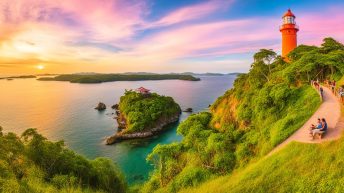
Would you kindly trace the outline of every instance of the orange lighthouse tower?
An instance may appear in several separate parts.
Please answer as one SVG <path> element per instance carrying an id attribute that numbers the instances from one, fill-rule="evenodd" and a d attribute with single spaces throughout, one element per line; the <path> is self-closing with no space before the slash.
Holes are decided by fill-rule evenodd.
<path id="1" fill-rule="evenodd" d="M 290 9 L 288 9 L 288 11 L 282 16 L 283 22 L 282 26 L 280 26 L 280 31 L 282 34 L 282 57 L 286 58 L 285 59 L 285 60 L 289 60 L 286 57 L 288 53 L 297 47 L 297 32 L 299 31 L 299 27 L 296 25 L 295 18 L 296 18 L 294 14 L 292 13 Z"/>

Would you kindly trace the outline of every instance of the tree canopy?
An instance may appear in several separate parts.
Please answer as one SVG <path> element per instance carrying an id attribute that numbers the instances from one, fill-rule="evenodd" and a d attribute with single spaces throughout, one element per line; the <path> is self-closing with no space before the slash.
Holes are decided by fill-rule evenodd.
<path id="1" fill-rule="evenodd" d="M 98 158 L 94 160 L 89 160 L 81 156 L 66 148 L 63 141 L 53 142 L 49 141 L 34 129 L 27 129 L 20 137 L 12 133 L 3 134 L 0 126 L 0 192 L 92 192 L 108 192 L 119 193 L 126 192 L 127 186 L 123 176 L 115 164 L 111 160 L 104 158 Z"/>
<path id="2" fill-rule="evenodd" d="M 149 128 L 153 126 L 161 119 L 167 118 L 172 116 L 179 115 L 181 111 L 180 106 L 176 103 L 172 97 L 162 96 L 155 93 L 152 93 L 148 95 L 144 95 L 131 90 L 127 90 L 124 95 L 120 99 L 119 105 L 119 109 L 123 116 L 126 121 L 126 125 L 127 127 L 124 132 L 127 133 L 139 132 Z"/>

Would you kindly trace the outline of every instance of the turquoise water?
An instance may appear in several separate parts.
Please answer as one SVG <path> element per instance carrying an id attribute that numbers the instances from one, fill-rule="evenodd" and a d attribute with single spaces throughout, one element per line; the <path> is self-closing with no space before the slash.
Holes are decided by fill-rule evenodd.
<path id="1" fill-rule="evenodd" d="M 77 152 L 91 159 L 101 156 L 110 158 L 116 162 L 122 170 L 130 183 L 142 182 L 147 179 L 149 172 L 153 170 L 153 166 L 146 162 L 145 158 L 157 144 L 164 144 L 181 140 L 181 136 L 176 134 L 176 129 L 178 124 L 173 125 L 165 132 L 160 135 L 149 139 L 125 141 L 114 145 L 108 146 L 104 145 L 104 137 L 111 135 L 117 131 L 117 126 L 116 122 L 113 118 L 114 111 L 110 108 L 113 104 L 118 103 L 120 96 L 123 95 L 125 89 L 133 89 L 143 86 L 162 95 L 172 96 L 181 107 L 183 109 L 190 107 L 196 112 L 203 111 L 228 89 L 232 87 L 235 76 L 207 76 L 203 77 L 199 77 L 203 80 L 197 82 L 174 80 L 152 81 L 133 81 L 113 82 L 98 84 L 73 84 L 66 82 L 43 82 L 32 79 L 17 79 L 12 81 L 0 80 L 0 86 L 1 90 L 0 97 L 0 124 L 4 129 L 4 131 L 11 131 L 19 134 L 28 128 L 37 128 L 39 132 L 51 140 L 64 140 L 67 146 Z M 93 109 L 100 101 L 105 103 L 108 107 L 107 111 L 99 112 Z M 184 112 L 181 116 L 181 120 L 184 120 L 189 114 Z"/>

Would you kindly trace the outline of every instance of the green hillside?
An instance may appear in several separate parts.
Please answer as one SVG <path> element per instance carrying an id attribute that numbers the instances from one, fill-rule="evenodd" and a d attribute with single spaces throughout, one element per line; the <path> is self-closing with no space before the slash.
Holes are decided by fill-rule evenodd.
<path id="1" fill-rule="evenodd" d="M 254 61 L 248 74 L 241 74 L 235 82 L 234 88 L 228 91 L 211 106 L 211 113 L 202 113 L 191 116 L 178 127 L 178 133 L 184 136 L 182 142 L 166 145 L 158 145 L 147 159 L 156 165 L 149 181 L 142 187 L 142 192 L 177 192 L 190 187 L 197 187 L 202 183 L 220 176 L 227 176 L 231 182 L 223 181 L 215 181 L 218 189 L 206 184 L 195 190 L 195 192 L 202 192 L 206 190 L 210 192 L 232 191 L 228 188 L 221 189 L 221 186 L 230 187 L 235 180 L 231 178 L 238 172 L 246 168 L 250 168 L 264 156 L 306 122 L 320 104 L 319 94 L 309 85 L 311 80 L 320 80 L 329 79 L 340 80 L 344 73 L 344 46 L 340 43 L 331 38 L 325 38 L 321 47 L 301 45 L 289 54 L 290 63 L 284 62 L 281 57 L 271 50 L 262 49 L 254 55 Z M 238 192 L 244 192 L 250 188 L 259 186 L 260 181 L 252 181 L 251 185 L 244 180 L 239 182 Z M 281 184 L 277 183 L 279 178 L 271 178 L 270 186 L 278 188 Z M 264 181 L 264 176 L 248 174 L 252 179 L 260 178 Z M 285 178 L 294 177 L 287 173 L 291 171 L 285 171 Z M 264 188 L 259 192 L 266 192 Z M 250 190 L 254 192 L 255 188 Z"/>
<path id="2" fill-rule="evenodd" d="M 30 193 L 49 192 L 51 193 L 70 192 L 76 193 L 81 192 L 109 192 L 120 193 L 128 191 L 123 176 L 112 161 L 105 158 L 98 158 L 94 160 L 89 160 L 67 149 L 62 141 L 56 142 L 50 142 L 41 135 L 37 133 L 35 129 L 28 129 L 20 136 L 10 133 L 4 134 L 0 126 L 0 192 L 8 193 L 12 193 L 26 192 Z"/>
<path id="3" fill-rule="evenodd" d="M 230 176 L 223 177 L 210 181 L 195 189 L 184 190 L 183 193 L 196 193 L 229 192 L 233 193 L 254 192 L 268 193 L 283 192 L 310 192 L 314 193 L 319 192 L 344 192 L 344 139 L 343 137 L 336 141 L 319 144 L 306 144 L 293 142 L 281 151 L 268 158 L 251 165 L 244 169 L 236 172 Z"/>

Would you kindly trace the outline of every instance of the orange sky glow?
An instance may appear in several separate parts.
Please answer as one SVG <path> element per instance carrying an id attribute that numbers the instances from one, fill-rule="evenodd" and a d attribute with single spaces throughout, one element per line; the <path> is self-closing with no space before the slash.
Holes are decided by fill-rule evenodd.
<path id="1" fill-rule="evenodd" d="M 236 0 L 192 1 L 179 2 L 178 6 L 171 8 L 164 4 L 159 7 L 158 11 L 154 8 L 159 1 L 119 0 L 85 1 L 81 0 L 65 0 L 61 1 L 39 0 L 0 0 L 0 23 L 0 76 L 24 74 L 53 73 L 96 72 L 108 73 L 141 71 L 152 72 L 183 72 L 187 71 L 202 72 L 245 72 L 249 69 L 253 53 L 262 48 L 269 48 L 279 52 L 281 37 L 278 27 L 281 23 L 281 16 L 288 7 L 272 4 L 275 8 L 270 10 L 263 9 L 251 10 L 252 14 L 242 13 L 235 7 L 241 4 Z M 296 15 L 296 21 L 300 27 L 300 31 L 298 35 L 299 43 L 319 45 L 324 37 L 331 36 L 340 41 L 344 41 L 344 21 L 343 4 L 338 5 L 330 3 L 322 6 L 322 12 L 310 9 L 305 5 L 307 9 L 297 6 L 293 11 Z M 318 28 L 321 23 L 327 27 Z"/>

